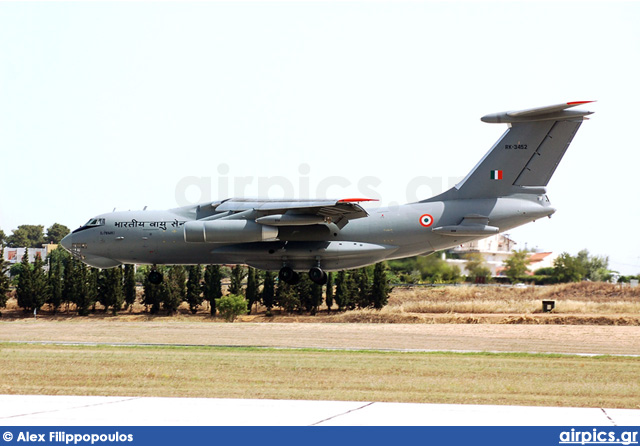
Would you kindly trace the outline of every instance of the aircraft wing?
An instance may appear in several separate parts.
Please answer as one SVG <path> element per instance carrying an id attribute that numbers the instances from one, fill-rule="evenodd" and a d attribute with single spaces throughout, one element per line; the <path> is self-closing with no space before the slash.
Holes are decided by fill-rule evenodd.
<path id="1" fill-rule="evenodd" d="M 229 212 L 225 219 L 232 219 L 242 213 L 242 218 L 247 218 L 246 214 L 251 213 L 257 223 L 275 226 L 300 226 L 324 223 L 334 223 L 341 228 L 351 220 L 366 217 L 369 213 L 358 203 L 377 200 L 362 198 L 311 200 L 302 199 L 298 200 L 264 199 L 247 199 L 231 198 L 215 204 L 215 212 Z"/>

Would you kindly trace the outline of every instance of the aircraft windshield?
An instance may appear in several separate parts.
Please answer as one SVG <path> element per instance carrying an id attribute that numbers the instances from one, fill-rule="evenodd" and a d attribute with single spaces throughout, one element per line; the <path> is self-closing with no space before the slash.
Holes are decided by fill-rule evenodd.
<path id="1" fill-rule="evenodd" d="M 82 227 L 87 227 L 100 226 L 105 225 L 105 219 L 103 218 L 93 218 L 95 219 L 91 219 Z"/>
<path id="2" fill-rule="evenodd" d="M 103 218 L 95 218 L 91 219 L 84 225 L 73 231 L 73 233 L 75 233 L 88 229 L 105 225 L 105 219 Z"/>

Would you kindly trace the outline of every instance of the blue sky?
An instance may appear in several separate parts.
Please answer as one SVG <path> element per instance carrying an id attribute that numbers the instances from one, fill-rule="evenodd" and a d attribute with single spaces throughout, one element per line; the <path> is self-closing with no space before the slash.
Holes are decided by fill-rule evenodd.
<path id="1" fill-rule="evenodd" d="M 640 273 L 638 154 L 636 109 L 640 93 L 640 3 L 634 2 L 260 2 L 142 2 L 0 3 L 0 140 L 2 167 L 0 178 L 0 227 L 7 233 L 21 224 L 64 224 L 74 229 L 96 214 L 118 209 L 158 209 L 231 196 L 370 196 L 384 205 L 424 199 L 445 189 L 465 175 L 504 132 L 504 125 L 484 124 L 478 119 L 488 113 L 580 100 L 599 100 L 586 108 L 597 112 L 582 127 L 549 185 L 549 196 L 558 211 L 553 217 L 512 231 L 510 235 L 522 247 L 574 253 L 585 247 L 593 254 L 610 255 L 611 266 L 624 273 Z"/>

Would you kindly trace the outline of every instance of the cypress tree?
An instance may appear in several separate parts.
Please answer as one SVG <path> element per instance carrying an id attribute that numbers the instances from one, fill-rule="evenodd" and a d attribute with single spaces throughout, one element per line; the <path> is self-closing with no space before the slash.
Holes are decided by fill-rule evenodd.
<path id="1" fill-rule="evenodd" d="M 265 275 L 263 287 L 262 292 L 262 301 L 267 309 L 266 316 L 270 317 L 272 315 L 271 311 L 274 303 L 275 292 L 274 287 L 274 274 L 270 271 L 265 271 Z"/>
<path id="2" fill-rule="evenodd" d="M 43 306 L 46 301 L 48 296 L 47 276 L 44 269 L 44 262 L 39 252 L 36 256 L 32 273 L 32 280 L 33 300 L 34 308 L 38 310 Z"/>
<path id="3" fill-rule="evenodd" d="M 0 238 L 0 308 L 5 308 L 8 299 L 9 283 L 9 278 L 7 277 L 7 273 L 9 268 L 9 264 L 4 259 L 4 247 L 1 243 L 2 243 L 2 239 Z"/>
<path id="4" fill-rule="evenodd" d="M 110 305 L 110 297 L 109 286 L 110 286 L 108 274 L 109 276 L 108 269 L 103 269 L 98 271 L 98 297 L 97 301 L 104 307 L 104 311 L 107 312 Z"/>
<path id="5" fill-rule="evenodd" d="M 64 298 L 64 270 L 67 259 L 70 255 L 63 249 L 59 247 L 52 251 L 48 258 L 49 264 L 49 270 L 47 278 L 47 282 L 48 290 L 46 303 L 50 305 L 53 313 L 56 313 L 58 309 L 63 302 Z"/>
<path id="6" fill-rule="evenodd" d="M 323 286 L 318 284 L 314 282 L 311 282 L 311 293 L 310 297 L 311 303 L 311 308 L 310 312 L 312 315 L 316 315 L 319 307 L 321 306 L 323 299 Z"/>
<path id="7" fill-rule="evenodd" d="M 185 268 L 180 265 L 175 265 L 170 267 L 169 268 L 168 277 L 166 282 L 166 291 L 163 296 L 162 306 L 171 315 L 176 313 L 180 303 L 186 300 L 186 275 Z"/>
<path id="8" fill-rule="evenodd" d="M 74 258 L 70 256 L 64 259 L 63 264 L 64 268 L 63 275 L 63 295 L 62 302 L 67 304 L 67 312 L 70 304 L 74 302 L 75 293 L 74 286 L 74 279 L 75 271 Z"/>
<path id="9" fill-rule="evenodd" d="M 76 297 L 79 292 L 79 286 L 81 279 L 77 276 L 80 272 L 80 268 L 75 258 L 69 255 L 64 261 L 63 288 L 63 297 L 62 302 L 67 303 L 67 311 L 70 303 L 76 303 Z"/>
<path id="10" fill-rule="evenodd" d="M 255 268 L 249 267 L 247 277 L 246 298 L 248 302 L 248 314 L 251 314 L 251 310 L 254 303 L 258 301 L 258 273 Z"/>
<path id="11" fill-rule="evenodd" d="M 159 284 L 152 284 L 149 280 L 148 275 L 146 275 L 143 284 L 143 297 L 142 302 L 148 309 L 151 314 L 158 314 L 160 310 L 160 307 L 166 293 L 166 284 L 164 281 Z M 158 267 L 158 271 L 162 273 L 164 272 L 164 267 L 162 270 Z"/>
<path id="12" fill-rule="evenodd" d="M 130 264 L 126 264 L 124 268 L 124 282 L 123 287 L 125 306 L 125 310 L 130 309 L 131 311 L 136 299 L 136 286 L 134 266 Z"/>
<path id="13" fill-rule="evenodd" d="M 279 281 L 276 292 L 275 296 L 275 300 L 280 307 L 286 312 L 290 314 L 297 310 L 301 307 L 298 293 L 296 289 L 295 285 L 291 285 L 283 281 Z"/>
<path id="14" fill-rule="evenodd" d="M 102 279 L 100 289 L 100 301 L 105 308 L 105 313 L 110 307 L 114 316 L 121 309 L 124 301 L 122 273 L 122 269 L 120 266 L 108 269 L 102 271 Z"/>
<path id="15" fill-rule="evenodd" d="M 222 277 L 221 269 L 219 265 L 206 265 L 204 276 L 204 280 L 202 285 L 203 295 L 203 299 L 209 301 L 211 312 L 211 316 L 215 317 L 216 313 L 216 307 L 215 300 L 222 297 L 222 287 L 221 283 Z"/>
<path id="16" fill-rule="evenodd" d="M 33 310 L 34 306 L 33 297 L 32 269 L 28 256 L 28 249 L 26 249 L 21 261 L 21 268 L 16 290 L 17 305 L 27 311 Z"/>
<path id="17" fill-rule="evenodd" d="M 370 287 L 368 274 L 366 268 L 360 268 L 353 271 L 353 276 L 354 304 L 359 308 L 366 308 L 370 306 Z"/>
<path id="18" fill-rule="evenodd" d="M 327 312 L 330 313 L 332 307 L 334 302 L 334 287 L 333 274 L 334 273 L 331 272 L 327 273 L 328 277 L 328 278 L 326 286 L 325 298 L 327 307 Z"/>
<path id="19" fill-rule="evenodd" d="M 346 279 L 346 287 L 348 291 L 347 293 L 348 299 L 345 306 L 347 310 L 352 310 L 356 308 L 358 303 L 359 295 L 359 291 L 360 275 L 358 270 L 352 270 L 347 273 Z"/>
<path id="20" fill-rule="evenodd" d="M 80 292 L 78 296 L 78 300 L 76 304 L 80 315 L 88 315 L 90 308 L 97 302 L 98 296 L 98 281 L 100 270 L 92 267 L 88 267 L 83 263 L 78 261 L 80 272 L 81 281 L 80 284 Z"/>
<path id="21" fill-rule="evenodd" d="M 300 302 L 299 309 L 301 314 L 304 308 L 305 311 L 311 312 L 313 308 L 312 283 L 313 283 L 307 274 L 301 274 L 299 282 L 294 286 L 297 293 L 299 302 Z"/>
<path id="22" fill-rule="evenodd" d="M 380 262 L 375 265 L 374 271 L 373 284 L 371 290 L 371 299 L 373 307 L 377 309 L 383 308 L 388 302 L 388 297 L 392 290 L 392 287 L 390 287 L 386 273 L 386 265 L 382 262 Z"/>
<path id="23" fill-rule="evenodd" d="M 233 295 L 243 295 L 242 285 L 242 281 L 244 274 L 243 267 L 240 265 L 235 265 L 232 270 L 230 287 L 229 288 L 229 293 Z"/>
<path id="24" fill-rule="evenodd" d="M 201 285 L 202 271 L 201 265 L 192 265 L 188 267 L 188 277 L 186 289 L 186 300 L 189 305 L 190 310 L 192 314 L 196 313 L 203 300 L 201 293 L 202 289 Z"/>
<path id="25" fill-rule="evenodd" d="M 95 268 L 89 268 L 83 263 L 70 256 L 66 265 L 64 275 L 64 299 L 75 304 L 77 311 L 80 316 L 87 316 L 91 307 L 97 300 L 98 296 L 98 278 L 99 270 Z"/>
<path id="26" fill-rule="evenodd" d="M 348 292 L 349 292 L 346 281 L 346 271 L 342 270 L 338 272 L 335 283 L 336 284 L 335 297 L 335 301 L 338 306 L 338 310 L 343 310 L 346 305 L 345 305 L 348 300 Z"/>

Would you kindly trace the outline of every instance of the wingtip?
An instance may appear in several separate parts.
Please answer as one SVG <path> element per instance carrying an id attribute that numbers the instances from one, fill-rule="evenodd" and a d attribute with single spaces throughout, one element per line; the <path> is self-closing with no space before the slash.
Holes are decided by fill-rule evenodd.
<path id="1" fill-rule="evenodd" d="M 342 203 L 354 203 L 361 202 L 380 201 L 376 199 L 364 198 L 348 198 L 346 199 L 342 199 L 337 202 Z"/>
<path id="2" fill-rule="evenodd" d="M 598 102 L 594 100 L 590 100 L 592 101 L 577 101 L 567 102 L 567 105 L 572 105 L 570 106 L 586 104 L 591 103 Z"/>

